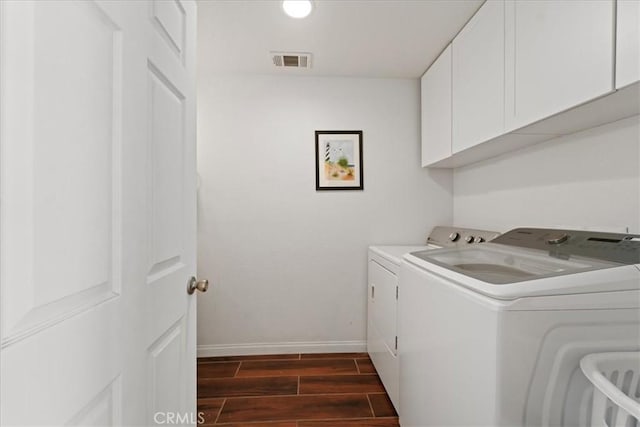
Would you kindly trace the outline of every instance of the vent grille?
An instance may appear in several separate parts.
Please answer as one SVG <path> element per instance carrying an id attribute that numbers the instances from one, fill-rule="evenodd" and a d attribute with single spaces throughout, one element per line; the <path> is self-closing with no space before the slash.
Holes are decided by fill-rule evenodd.
<path id="1" fill-rule="evenodd" d="M 307 69 L 311 68 L 311 53 L 293 52 L 271 52 L 272 59 L 273 63 L 276 67 L 289 68 L 303 68 Z"/>

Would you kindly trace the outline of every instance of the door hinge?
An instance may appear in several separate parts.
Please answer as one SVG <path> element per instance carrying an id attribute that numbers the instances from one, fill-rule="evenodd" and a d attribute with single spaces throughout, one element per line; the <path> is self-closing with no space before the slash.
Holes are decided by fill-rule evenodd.
<path id="1" fill-rule="evenodd" d="M 396 300 L 398 300 L 399 288 L 400 287 L 396 286 Z"/>
<path id="2" fill-rule="evenodd" d="M 398 338 L 396 335 L 395 340 L 395 349 L 397 352 L 398 348 Z"/>

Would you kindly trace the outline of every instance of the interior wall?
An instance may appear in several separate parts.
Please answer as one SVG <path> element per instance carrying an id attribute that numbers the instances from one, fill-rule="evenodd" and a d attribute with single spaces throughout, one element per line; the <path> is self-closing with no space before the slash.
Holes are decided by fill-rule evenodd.
<path id="1" fill-rule="evenodd" d="M 364 351 L 366 335 L 366 301 L 367 247 L 372 244 L 420 244 L 434 225 L 452 223 L 452 171 L 420 168 L 419 84 L 417 80 L 296 77 L 292 76 L 213 76 L 199 77 L 198 134 L 199 212 L 198 276 L 211 279 L 210 291 L 198 297 L 198 333 L 199 355 L 213 355 L 323 351 Z M 363 130 L 364 191 L 316 192 L 315 185 L 314 130 Z"/>
<path id="2" fill-rule="evenodd" d="M 640 233 L 640 119 L 637 116 L 571 135 L 558 138 L 521 150 L 454 170 L 454 221 L 455 225 L 492 229 L 502 231 L 521 226 L 556 227 L 610 231 Z"/>

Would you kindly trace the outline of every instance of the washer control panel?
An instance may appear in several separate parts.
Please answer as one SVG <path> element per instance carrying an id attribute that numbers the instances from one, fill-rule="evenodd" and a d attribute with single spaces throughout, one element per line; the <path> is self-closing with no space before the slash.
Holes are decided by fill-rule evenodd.
<path id="1" fill-rule="evenodd" d="M 436 226 L 427 239 L 427 244 L 432 244 L 445 247 L 460 246 L 465 246 L 490 241 L 501 234 L 500 233 L 492 231 L 472 229 L 456 227 L 452 227 Z"/>
<path id="2" fill-rule="evenodd" d="M 515 246 L 548 251 L 550 255 L 560 258 L 568 259 L 572 256 L 578 256 L 603 260 L 625 264 L 640 264 L 640 235 L 576 230 L 541 229 L 535 228 L 518 228 L 509 231 L 494 239 L 493 243 Z"/>

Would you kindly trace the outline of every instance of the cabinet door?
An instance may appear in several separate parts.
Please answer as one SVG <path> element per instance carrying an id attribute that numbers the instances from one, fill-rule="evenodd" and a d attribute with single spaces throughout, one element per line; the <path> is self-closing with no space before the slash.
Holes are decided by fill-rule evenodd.
<path id="1" fill-rule="evenodd" d="M 504 129 L 504 0 L 488 0 L 467 24 L 454 40 L 452 44 L 453 90 L 452 104 L 453 110 L 452 151 L 455 153 L 502 134 Z"/>
<path id="2" fill-rule="evenodd" d="M 550 1 L 520 1 L 508 0 L 506 4 L 506 21 L 505 31 L 507 43 L 505 52 L 506 70 L 506 130 L 512 130 L 552 115 L 610 92 L 613 88 L 614 0 L 570 1 L 566 0 Z"/>
<path id="3" fill-rule="evenodd" d="M 640 1 L 636 0 L 618 0 L 617 4 L 616 47 L 616 88 L 620 88 L 640 80 Z"/>
<path id="4" fill-rule="evenodd" d="M 448 157 L 452 155 L 451 140 L 451 125 L 452 89 L 451 82 L 452 76 L 451 59 L 451 45 L 449 45 L 421 78 L 421 114 L 422 136 L 422 167 Z"/>
<path id="5" fill-rule="evenodd" d="M 396 354 L 395 339 L 396 341 L 397 321 L 396 317 L 397 309 L 396 291 L 397 285 L 397 276 L 374 261 L 371 261 L 369 271 L 371 284 L 375 288 L 374 303 L 373 321 L 390 353 Z"/>
<path id="6" fill-rule="evenodd" d="M 370 310 L 368 314 L 370 332 L 368 336 L 368 350 L 373 363 L 396 410 L 399 408 L 399 362 L 397 356 L 396 338 L 397 334 L 397 293 L 398 280 L 396 275 L 374 260 L 369 260 L 369 290 Z"/>

